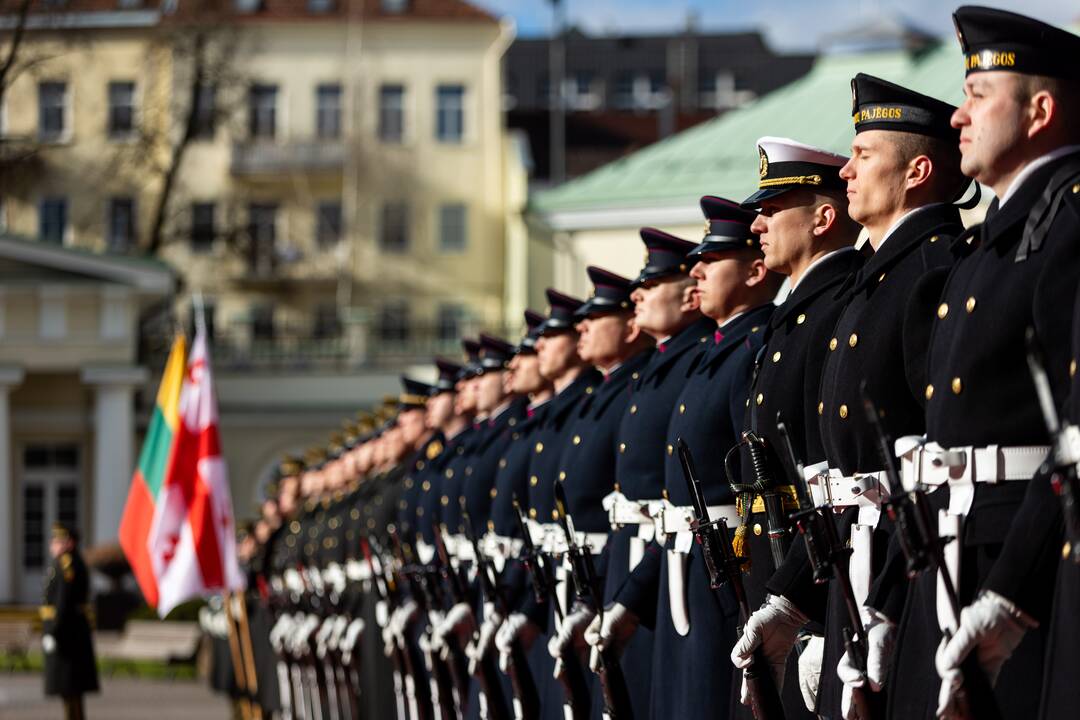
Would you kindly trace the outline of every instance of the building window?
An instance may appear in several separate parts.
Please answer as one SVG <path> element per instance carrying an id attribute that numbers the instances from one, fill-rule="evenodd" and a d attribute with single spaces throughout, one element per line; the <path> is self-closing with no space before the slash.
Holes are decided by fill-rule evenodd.
<path id="1" fill-rule="evenodd" d="M 334 0 L 307 0 L 307 8 L 309 13 L 316 14 L 325 14 L 331 12 L 335 6 Z"/>
<path id="2" fill-rule="evenodd" d="M 194 101 L 196 105 L 193 120 L 193 137 L 197 139 L 213 139 L 216 129 L 216 85 L 200 85 L 194 92 Z"/>
<path id="3" fill-rule="evenodd" d="M 378 131 L 379 137 L 383 142 L 394 143 L 402 143 L 404 131 L 404 86 L 396 84 L 380 86 L 379 105 L 379 122 Z"/>
<path id="4" fill-rule="evenodd" d="M 440 342 L 456 342 L 461 338 L 465 315 L 463 307 L 457 304 L 448 303 L 439 305 L 438 311 L 436 332 Z"/>
<path id="5" fill-rule="evenodd" d="M 107 247 L 110 252 L 123 253 L 129 252 L 135 246 L 135 200 L 130 197 L 114 197 L 109 200 L 108 213 L 108 224 Z"/>
<path id="6" fill-rule="evenodd" d="M 28 484 L 23 489 L 23 551 L 22 566 L 27 569 L 38 569 L 44 566 L 45 546 L 45 497 L 44 488 L 37 484 L 32 485 Z"/>
<path id="7" fill-rule="evenodd" d="M 249 271 L 254 275 L 266 277 L 273 274 L 275 267 L 276 235 L 278 206 L 274 204 L 257 203 L 249 205 Z"/>
<path id="8" fill-rule="evenodd" d="M 108 89 L 108 134 L 110 138 L 127 138 L 133 134 L 135 127 L 135 83 L 127 81 L 109 82 Z"/>
<path id="9" fill-rule="evenodd" d="M 268 341 L 273 339 L 275 334 L 274 313 L 274 306 L 271 304 L 258 304 L 251 307 L 251 331 L 253 340 L 257 340 Z"/>
<path id="10" fill-rule="evenodd" d="M 591 72 L 578 72 L 566 80 L 564 94 L 567 106 L 574 110 L 595 110 L 601 105 L 601 93 L 594 90 L 597 84 L 595 77 Z"/>
<path id="11" fill-rule="evenodd" d="M 273 139 L 276 134 L 276 109 L 278 89 L 276 85 L 256 84 L 251 87 L 249 95 L 249 128 L 250 136 L 254 139 Z"/>
<path id="12" fill-rule="evenodd" d="M 381 0 L 381 7 L 383 11 L 388 14 L 402 14 L 406 12 L 409 4 L 409 0 Z"/>
<path id="13" fill-rule="evenodd" d="M 378 328 L 379 336 L 383 341 L 395 341 L 399 342 L 408 340 L 410 332 L 410 324 L 409 320 L 410 310 L 407 302 L 401 300 L 389 302 L 383 305 L 380 311 Z"/>
<path id="14" fill-rule="evenodd" d="M 466 205 L 457 203 L 453 204 L 442 205 L 439 210 L 439 248 L 441 252 L 452 253 L 463 252 L 466 248 L 467 244 Z"/>
<path id="15" fill-rule="evenodd" d="M 191 205 L 191 252 L 201 254 L 211 252 L 215 236 L 215 204 L 211 202 L 198 202 Z"/>
<path id="16" fill-rule="evenodd" d="M 403 253 L 407 251 L 409 246 L 407 207 L 406 203 L 397 201 L 384 203 L 381 213 L 379 237 L 381 250 L 392 253 Z"/>
<path id="17" fill-rule="evenodd" d="M 446 143 L 461 143 L 464 133 L 464 85 L 439 85 L 436 91 L 436 106 L 437 110 L 436 129 L 436 134 L 438 141 Z"/>
<path id="18" fill-rule="evenodd" d="M 342 205 L 340 201 L 323 201 L 317 205 L 316 234 L 317 241 L 320 247 L 332 247 L 339 243 L 342 233 Z"/>
<path id="19" fill-rule="evenodd" d="M 66 197 L 46 197 L 40 202 L 39 211 L 39 236 L 42 241 L 58 245 L 64 244 L 67 232 L 68 214 L 68 203 Z"/>
<path id="20" fill-rule="evenodd" d="M 53 141 L 61 139 L 67 131 L 67 83 L 54 81 L 39 82 L 38 89 L 39 111 L 39 138 L 44 141 Z"/>
<path id="21" fill-rule="evenodd" d="M 335 303 L 323 303 L 316 306 L 313 327 L 313 337 L 316 339 L 333 339 L 341 336 L 341 324 L 337 306 Z"/>
<path id="22" fill-rule="evenodd" d="M 316 91 L 317 111 L 316 124 L 318 137 L 325 139 L 335 139 L 341 137 L 341 120 L 342 88 L 340 84 L 322 84 L 317 87 Z"/>

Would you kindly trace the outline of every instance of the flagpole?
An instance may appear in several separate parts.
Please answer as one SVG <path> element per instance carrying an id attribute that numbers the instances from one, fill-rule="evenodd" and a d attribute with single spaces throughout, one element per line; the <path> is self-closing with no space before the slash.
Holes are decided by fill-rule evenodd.
<path id="1" fill-rule="evenodd" d="M 192 302 L 193 302 L 195 327 L 196 335 L 205 334 L 206 330 L 205 317 L 204 313 L 205 309 L 201 290 L 196 290 L 193 295 Z"/>

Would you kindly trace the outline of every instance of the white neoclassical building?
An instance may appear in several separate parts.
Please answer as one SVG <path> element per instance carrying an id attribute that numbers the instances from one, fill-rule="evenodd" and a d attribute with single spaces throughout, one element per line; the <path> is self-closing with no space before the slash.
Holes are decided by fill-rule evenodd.
<path id="1" fill-rule="evenodd" d="M 148 371 L 137 364 L 139 314 L 144 307 L 167 298 L 173 292 L 173 273 L 156 261 L 104 255 L 0 235 L 0 603 L 35 603 L 40 600 L 41 574 L 47 563 L 48 528 L 59 518 L 79 526 L 87 544 L 114 541 L 137 452 L 136 392 L 146 392 Z"/>

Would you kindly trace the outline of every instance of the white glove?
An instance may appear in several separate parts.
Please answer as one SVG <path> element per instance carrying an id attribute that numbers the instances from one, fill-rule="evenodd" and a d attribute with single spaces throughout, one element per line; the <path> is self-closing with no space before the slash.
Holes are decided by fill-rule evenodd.
<path id="1" fill-rule="evenodd" d="M 46 634 L 42 636 L 42 648 L 44 653 L 49 654 L 55 651 L 57 644 L 55 638 L 50 634 Z"/>
<path id="2" fill-rule="evenodd" d="M 596 649 L 597 653 L 591 653 L 591 661 L 595 659 L 598 652 L 610 648 L 617 653 L 621 652 L 640 624 L 640 620 L 637 615 L 624 605 L 616 602 L 606 607 L 601 617 L 593 617 L 583 634 L 586 643 Z"/>
<path id="3" fill-rule="evenodd" d="M 1021 641 L 1026 631 L 1038 627 L 1038 622 L 1003 596 L 991 591 L 983 591 L 974 602 L 961 611 L 958 629 L 950 640 L 943 638 L 935 657 L 936 668 L 942 679 L 937 712 L 940 718 L 956 718 L 960 712 L 958 705 L 958 692 L 962 684 L 961 665 L 972 651 L 976 651 L 979 662 L 991 683 L 995 685 L 1002 666 Z"/>
<path id="4" fill-rule="evenodd" d="M 732 663 L 738 668 L 744 669 L 752 664 L 754 652 L 760 646 L 773 672 L 778 690 L 783 687 L 787 659 L 796 641 L 799 630 L 809 619 L 797 607 L 784 597 L 769 595 L 765 603 L 747 619 L 742 635 L 736 643 L 730 655 Z M 744 678 L 740 701 L 749 706 L 749 699 Z"/>
<path id="5" fill-rule="evenodd" d="M 322 578 L 326 584 L 338 595 L 342 594 L 346 587 L 348 579 L 342 567 L 337 562 L 331 562 L 323 571 Z"/>
<path id="6" fill-rule="evenodd" d="M 366 624 L 362 618 L 354 618 L 347 626 L 342 636 L 338 642 L 338 647 L 342 654 L 342 658 L 345 665 L 351 664 L 352 654 L 356 644 L 363 632 Z"/>
<path id="7" fill-rule="evenodd" d="M 592 622 L 597 614 L 583 604 L 578 603 L 564 619 L 558 631 L 550 639 L 547 646 L 548 652 L 553 658 L 558 659 L 575 645 L 587 626 Z"/>
<path id="8" fill-rule="evenodd" d="M 438 625 L 433 625 L 433 635 L 438 637 L 440 643 L 445 643 L 446 639 L 452 635 L 465 636 L 471 635 L 476 625 L 474 616 L 471 607 L 466 603 L 456 603 L 447 613 Z"/>
<path id="9" fill-rule="evenodd" d="M 541 631 L 522 613 L 512 613 L 499 628 L 495 635 L 495 645 L 500 654 L 500 666 L 504 671 L 509 668 L 512 646 L 515 640 L 519 640 L 526 651 L 539 635 Z"/>
<path id="10" fill-rule="evenodd" d="M 821 677 L 824 645 L 824 637 L 812 634 L 798 659 L 798 676 L 800 691 L 806 707 L 811 713 L 815 712 Z"/>
<path id="11" fill-rule="evenodd" d="M 492 608 L 485 607 L 485 619 L 480 628 L 477 640 L 468 646 L 467 653 L 469 660 L 469 675 L 475 675 L 479 664 L 494 645 L 496 634 L 503 622 L 503 618 Z"/>
<path id="12" fill-rule="evenodd" d="M 880 692 L 884 685 L 889 671 L 893 655 L 896 625 L 889 618 L 872 608 L 864 606 L 861 611 L 862 618 L 866 632 L 867 657 L 865 675 L 860 671 L 846 652 L 839 661 L 836 672 L 839 679 L 844 683 L 841 708 L 844 720 L 859 720 L 859 715 L 852 701 L 853 689 L 869 687 L 871 692 Z"/>

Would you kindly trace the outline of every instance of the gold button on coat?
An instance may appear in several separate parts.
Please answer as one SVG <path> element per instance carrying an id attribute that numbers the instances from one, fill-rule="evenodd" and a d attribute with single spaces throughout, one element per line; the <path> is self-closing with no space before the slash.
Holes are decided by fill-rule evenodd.
<path id="1" fill-rule="evenodd" d="M 493 500 L 497 497 L 498 493 L 497 488 L 492 488 L 490 491 L 490 496 Z"/>
<path id="2" fill-rule="evenodd" d="M 839 408 L 839 415 L 841 419 L 846 419 L 848 415 L 848 408 L 846 404 L 841 404 Z"/>
<path id="3" fill-rule="evenodd" d="M 753 531 L 756 536 L 760 536 L 761 535 L 763 530 L 761 524 L 759 523 L 755 523 L 753 527 Z"/>
<path id="4" fill-rule="evenodd" d="M 756 404 L 760 406 L 763 402 L 763 395 L 764 394 L 760 393 L 756 396 L 755 400 Z"/>
<path id="5" fill-rule="evenodd" d="M 957 377 L 954 377 L 951 383 L 951 388 L 954 394 L 960 394 L 963 389 L 963 384 L 961 378 Z"/>
<path id="6" fill-rule="evenodd" d="M 973 312 L 977 304 L 976 300 L 974 296 L 970 296 L 967 300 L 965 304 L 965 309 L 969 314 Z"/>
<path id="7" fill-rule="evenodd" d="M 944 319 L 947 315 L 949 311 L 948 303 L 941 303 L 937 310 L 937 315 L 939 319 Z"/>
<path id="8" fill-rule="evenodd" d="M 667 453 L 669 456 L 673 454 L 673 446 L 670 444 L 666 445 Z"/>
<path id="9" fill-rule="evenodd" d="M 934 393 L 934 386 L 931 384 L 927 384 L 925 391 L 925 397 L 927 400 L 931 399 Z"/>
<path id="10" fill-rule="evenodd" d="M 535 487 L 538 483 L 538 477 L 534 475 L 530 477 L 530 485 Z"/>
<path id="11" fill-rule="evenodd" d="M 939 237 L 940 236 L 934 235 L 936 236 L 932 236 L 929 240 L 930 243 L 934 243 L 938 241 Z"/>
<path id="12" fill-rule="evenodd" d="M 624 453 L 627 447 L 626 443 L 620 443 L 619 446 L 619 451 L 620 453 Z"/>
<path id="13" fill-rule="evenodd" d="M 878 280 L 879 283 L 883 282 L 886 276 L 886 272 L 882 272 L 879 277 Z"/>
<path id="14" fill-rule="evenodd" d="M 558 479 L 561 481 L 565 481 L 566 477 L 566 472 L 564 471 L 560 471 L 559 474 Z"/>
<path id="15" fill-rule="evenodd" d="M 817 410 L 818 414 L 820 415 L 824 414 L 823 413 L 824 406 L 823 401 L 818 403 Z"/>
<path id="16" fill-rule="evenodd" d="M 632 405 L 630 409 L 630 414 L 636 414 L 637 410 L 637 406 L 636 405 Z"/>
<path id="17" fill-rule="evenodd" d="M 535 446 L 535 452 L 538 454 L 542 452 L 544 447 L 542 442 L 537 442 Z"/>
<path id="18" fill-rule="evenodd" d="M 685 404 L 680 404 L 679 409 L 679 414 L 684 414 L 686 408 Z"/>
<path id="19" fill-rule="evenodd" d="M 838 345 L 838 340 L 834 336 L 829 342 L 828 346 L 830 350 L 830 351 L 834 351 Z"/>
<path id="20" fill-rule="evenodd" d="M 779 362 L 781 358 L 781 353 L 780 351 L 776 351 L 773 355 L 771 360 L 775 363 Z"/>
<path id="21" fill-rule="evenodd" d="M 580 435 L 575 435 L 572 441 L 574 445 L 579 445 L 581 441 L 581 439 Z"/>
<path id="22" fill-rule="evenodd" d="M 537 512 L 535 508 L 530 508 L 529 511 L 529 517 L 532 519 L 536 519 L 537 515 Z"/>
<path id="23" fill-rule="evenodd" d="M 858 337 L 856 333 L 852 333 L 848 340 L 849 347 L 855 348 L 858 342 Z"/>
<path id="24" fill-rule="evenodd" d="M 804 323 L 806 319 L 806 313 L 802 313 L 797 316 L 796 321 L 797 324 L 802 324 Z"/>
<path id="25" fill-rule="evenodd" d="M 1069 373 L 1070 377 L 1075 376 L 1077 369 L 1077 359 L 1071 359 L 1069 366 Z"/>

